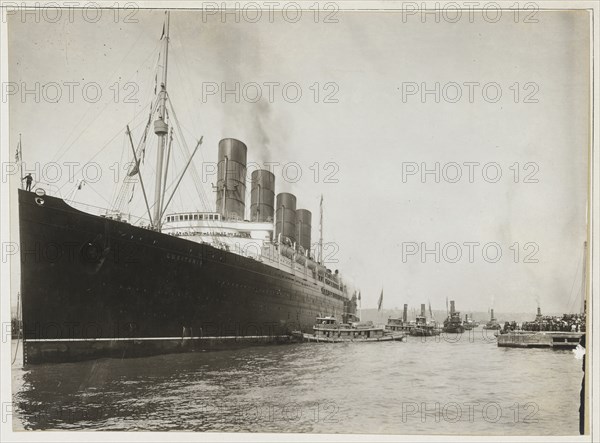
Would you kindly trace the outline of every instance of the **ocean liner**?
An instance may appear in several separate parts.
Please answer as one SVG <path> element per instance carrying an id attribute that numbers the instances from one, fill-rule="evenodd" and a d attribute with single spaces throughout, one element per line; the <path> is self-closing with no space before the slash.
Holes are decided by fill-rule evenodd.
<path id="1" fill-rule="evenodd" d="M 38 184 L 33 190 L 18 190 L 20 244 L 21 248 L 21 293 L 24 357 L 26 363 L 69 361 L 115 356 L 120 358 L 192 350 L 206 350 L 292 340 L 292 331 L 311 332 L 317 316 L 329 315 L 344 319 L 356 313 L 356 297 L 339 272 L 328 269 L 323 262 L 322 219 L 322 196 L 319 248 L 311 243 L 312 213 L 298 207 L 296 197 L 289 193 L 276 193 L 275 174 L 265 170 L 254 170 L 250 175 L 250 208 L 246 209 L 247 147 L 241 140 L 227 138 L 219 141 L 215 211 L 169 212 L 169 204 L 184 174 L 193 169 L 193 156 L 202 143 L 200 139 L 180 174 L 175 189 L 167 189 L 166 180 L 173 136 L 174 115 L 167 92 L 167 66 L 169 42 L 169 13 L 165 14 L 162 76 L 159 90 L 153 100 L 152 112 L 144 133 L 136 147 L 129 127 L 127 131 L 133 163 L 127 175 L 142 186 L 148 221 L 131 223 L 115 207 L 98 215 L 83 211 Z M 140 155 L 152 131 L 157 137 L 157 152 L 154 177 L 154 200 L 150 202 L 141 172 Z M 117 198 L 121 203 L 131 190 L 131 180 L 125 180 Z"/>

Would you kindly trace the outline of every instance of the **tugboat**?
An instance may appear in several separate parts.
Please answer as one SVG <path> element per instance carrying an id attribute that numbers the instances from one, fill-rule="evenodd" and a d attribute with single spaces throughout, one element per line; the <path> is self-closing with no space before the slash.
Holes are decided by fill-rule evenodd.
<path id="1" fill-rule="evenodd" d="M 497 320 L 494 316 L 494 311 L 492 307 L 491 311 L 491 314 L 490 321 L 488 321 L 485 326 L 484 324 L 484 329 L 491 330 L 500 330 L 501 326 Z"/>
<path id="2" fill-rule="evenodd" d="M 302 333 L 302 337 L 305 341 L 312 342 L 337 343 L 346 342 L 372 342 L 395 341 L 402 341 L 406 339 L 406 334 L 399 332 L 391 333 L 380 327 L 374 326 L 372 322 L 354 322 L 350 324 L 346 323 L 339 323 L 335 317 L 331 316 L 317 317 L 316 322 L 313 328 L 314 332 L 313 334 Z"/>
<path id="3" fill-rule="evenodd" d="M 464 329 L 467 330 L 471 330 L 478 326 L 468 314 L 465 314 L 465 320 L 463 324 Z"/>
<path id="4" fill-rule="evenodd" d="M 404 303 L 403 309 L 403 313 L 402 318 L 389 318 L 385 328 L 387 331 L 396 332 L 410 333 L 410 331 L 416 327 L 416 323 L 413 321 L 408 321 L 408 305 Z"/>
<path id="5" fill-rule="evenodd" d="M 450 303 L 450 313 L 446 320 L 444 321 L 443 332 L 450 333 L 463 333 L 465 329 L 463 325 L 459 311 L 455 311 L 455 303 L 453 299 Z"/>
<path id="6" fill-rule="evenodd" d="M 425 305 L 421 303 L 421 315 L 416 317 L 416 320 L 413 328 L 410 329 L 409 334 L 412 336 L 433 336 L 440 335 L 441 331 L 436 322 L 428 322 L 425 313 Z"/>

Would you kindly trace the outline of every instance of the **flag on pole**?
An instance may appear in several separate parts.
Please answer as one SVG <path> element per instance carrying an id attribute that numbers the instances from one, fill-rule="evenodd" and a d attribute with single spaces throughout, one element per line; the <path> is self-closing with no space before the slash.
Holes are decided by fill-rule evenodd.
<path id="1" fill-rule="evenodd" d="M 21 136 L 19 133 L 19 141 L 17 145 L 15 156 L 15 162 L 18 163 L 22 160 L 22 151 L 21 140 Z"/>
<path id="2" fill-rule="evenodd" d="M 383 297 L 383 289 L 382 289 L 378 302 L 378 311 L 380 311 L 382 307 Z"/>
<path id="3" fill-rule="evenodd" d="M 20 165 L 21 185 L 21 189 L 24 189 L 24 185 L 23 180 L 26 177 L 23 177 L 23 166 L 22 149 L 21 138 L 21 134 L 19 134 L 19 140 L 16 151 L 15 158 L 15 163 L 21 164 Z"/>

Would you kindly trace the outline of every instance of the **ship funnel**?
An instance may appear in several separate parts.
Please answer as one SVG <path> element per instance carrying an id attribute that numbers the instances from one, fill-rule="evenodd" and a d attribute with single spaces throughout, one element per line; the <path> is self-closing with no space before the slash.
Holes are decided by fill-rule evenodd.
<path id="1" fill-rule="evenodd" d="M 541 308 L 539 307 L 537 307 L 537 316 L 542 316 L 541 312 Z"/>
<path id="2" fill-rule="evenodd" d="M 243 220 L 245 216 L 246 172 L 247 148 L 245 144 L 238 140 L 231 138 L 226 138 L 219 141 L 218 154 L 218 164 L 216 210 L 221 214 L 224 219 L 234 219 Z"/>
<path id="3" fill-rule="evenodd" d="M 450 303 L 450 313 L 451 315 L 455 313 L 455 304 L 454 300 L 451 300 Z"/>
<path id="4" fill-rule="evenodd" d="M 404 304 L 403 309 L 403 315 L 402 319 L 405 324 L 408 320 L 407 318 L 408 316 L 408 305 L 406 304 Z"/>
<path id="5" fill-rule="evenodd" d="M 276 198 L 276 215 L 275 234 L 277 239 L 280 233 L 283 240 L 286 236 L 292 243 L 296 241 L 296 231 L 295 227 L 296 215 L 296 198 L 293 194 L 287 193 L 279 193 Z"/>
<path id="6" fill-rule="evenodd" d="M 492 307 L 491 312 L 491 320 L 495 319 L 494 318 L 494 310 Z"/>
<path id="7" fill-rule="evenodd" d="M 311 245 L 311 224 L 312 216 L 311 212 L 305 209 L 297 209 L 295 215 L 296 233 L 295 237 L 298 244 L 304 248 L 305 250 L 310 251 Z"/>
<path id="8" fill-rule="evenodd" d="M 425 317 L 426 313 L 425 315 L 425 304 L 421 304 L 421 316 L 424 317 Z"/>
<path id="9" fill-rule="evenodd" d="M 275 185 L 275 177 L 273 173 L 265 170 L 254 170 L 251 175 L 251 193 L 250 220 L 254 222 L 274 222 Z"/>

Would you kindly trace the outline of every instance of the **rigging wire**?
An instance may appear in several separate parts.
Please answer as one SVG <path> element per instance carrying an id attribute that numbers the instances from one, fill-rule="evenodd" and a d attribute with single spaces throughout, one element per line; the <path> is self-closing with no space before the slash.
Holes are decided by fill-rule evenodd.
<path id="1" fill-rule="evenodd" d="M 138 157 L 139 164 L 128 169 L 121 182 L 120 190 L 116 199 L 110 199 L 113 203 L 113 211 L 120 213 L 124 211 L 125 200 L 137 181 L 140 181 L 139 176 L 141 174 L 142 162 L 143 158 L 140 158 L 146 149 L 148 133 L 152 122 L 152 117 L 159 104 L 158 99 L 154 104 L 150 111 L 146 125 L 146 126 L 135 150 Z M 129 174 L 132 172 L 133 168 L 137 168 L 137 173 L 134 180 Z M 129 136 L 125 135 L 127 139 L 126 143 L 130 144 Z M 133 159 L 129 164 L 135 163 L 135 159 Z"/>
<path id="2" fill-rule="evenodd" d="M 193 92 L 190 94 L 184 94 L 184 99 L 187 109 L 188 115 L 193 116 L 198 115 L 192 112 L 193 106 L 190 106 L 189 97 L 198 97 L 194 82 L 193 84 L 189 79 L 194 77 L 190 74 L 189 65 L 187 62 L 189 58 L 185 52 L 185 48 L 181 40 L 177 36 L 183 55 L 183 63 L 180 70 L 180 65 L 178 62 L 177 52 L 175 50 L 173 59 L 176 69 L 182 83 L 187 83 L 186 89 Z M 194 132 L 192 132 L 183 127 L 192 136 L 200 132 L 197 126 L 196 120 L 192 118 L 191 122 L 193 126 Z M 183 75 L 181 70 L 185 69 L 185 75 Z"/>
<path id="3" fill-rule="evenodd" d="M 567 305 L 567 312 L 570 312 L 571 308 L 577 300 L 576 296 L 573 300 L 574 293 L 573 291 L 579 272 L 578 272 L 583 260 L 583 255 L 578 262 L 571 288 L 570 295 Z M 580 287 L 579 287 L 577 292 L 580 293 Z"/>
<path id="4" fill-rule="evenodd" d="M 123 165 L 123 159 L 125 154 L 127 138 L 127 134 L 124 134 L 121 149 L 121 153 L 118 165 Z M 118 189 L 118 184 L 119 183 L 115 182 L 111 196 L 110 201 L 115 201 L 117 197 Z"/>
<path id="5" fill-rule="evenodd" d="M 71 133 L 63 143 L 53 158 L 53 162 L 58 162 L 73 146 L 78 139 L 85 133 L 87 128 L 99 118 L 112 101 L 108 100 L 104 105 L 100 111 L 86 126 L 69 145 L 65 147 L 67 141 L 86 116 L 94 106 L 88 107 L 77 124 L 74 127 Z M 125 59 L 131 52 L 141 37 L 146 32 L 141 32 L 134 44 L 112 74 L 107 82 L 111 81 L 113 77 L 120 67 Z M 158 42 L 150 54 L 150 55 L 146 57 L 142 63 L 142 65 L 153 55 L 156 53 L 159 44 Z M 133 76 L 132 74 L 126 81 L 130 81 Z M 57 158 L 57 153 L 60 153 Z"/>
<path id="6" fill-rule="evenodd" d="M 191 170 L 192 180 L 197 192 L 200 197 L 202 206 L 206 212 L 212 212 L 209 206 L 205 192 L 202 184 L 200 179 L 197 174 L 197 171 L 192 161 L 189 169 Z M 189 158 L 190 154 L 186 143 L 181 131 L 181 127 L 173 109 L 173 115 L 175 120 L 177 124 L 176 125 L 179 131 L 179 136 L 182 140 L 182 145 L 185 149 L 185 153 Z M 218 235 L 214 230 L 209 230 L 209 234 L 213 237 L 213 243 L 219 243 L 219 240 L 217 239 Z M 205 222 L 209 228 L 216 228 L 216 222 L 214 221 L 206 220 Z"/>
<path id="7" fill-rule="evenodd" d="M 182 66 L 187 71 L 187 75 L 182 75 L 179 64 L 177 61 L 177 53 L 175 50 L 173 60 L 182 83 L 187 82 L 189 86 L 189 89 L 186 85 L 186 89 L 192 90 L 193 94 L 184 94 L 184 97 L 189 115 L 197 115 L 190 111 L 194 108 L 188 102 L 189 97 L 197 97 L 196 90 L 193 82 L 189 81 L 192 77 L 189 72 L 189 66 L 187 62 L 188 58 L 184 44 L 179 40 L 179 43 L 183 53 L 183 58 L 184 62 Z M 194 131 L 188 130 L 184 125 L 180 124 L 181 128 L 193 137 L 200 132 L 197 127 L 195 119 L 191 119 Z M 202 150 L 201 149 L 198 153 L 203 164 L 205 162 Z"/>
<path id="8" fill-rule="evenodd" d="M 190 105 L 189 98 L 197 96 L 196 91 L 195 84 L 188 79 L 192 78 L 188 61 L 190 59 L 185 50 L 185 46 L 179 37 L 180 33 L 174 33 L 181 49 L 183 56 L 181 64 L 178 60 L 178 56 L 177 51 L 173 51 L 174 55 L 173 60 L 178 74 L 182 83 L 187 83 L 186 89 L 192 90 L 193 94 L 185 94 L 184 98 L 188 111 L 188 115 L 196 115 L 190 110 L 194 108 Z M 212 209 L 212 204 L 210 203 L 213 199 L 208 197 L 204 188 L 204 183 L 199 177 L 194 164 L 192 164 L 190 173 L 197 189 L 197 192 L 200 197 L 202 208 L 209 213 Z M 178 120 L 176 114 L 174 116 L 180 129 L 184 130 L 193 137 L 200 132 L 196 125 L 197 123 L 195 119 L 191 119 L 194 131 L 189 130 Z M 201 148 L 197 154 L 200 156 L 201 164 L 205 164 L 205 159 Z M 182 132 L 180 137 L 184 138 Z M 181 71 L 185 71 L 185 76 Z M 175 114 L 174 109 L 172 114 Z"/>
<path id="9" fill-rule="evenodd" d="M 184 43 L 179 37 L 182 33 L 174 33 L 179 43 L 179 46 L 183 55 L 183 63 L 179 64 L 178 61 L 177 52 L 174 51 L 175 55 L 174 59 L 176 68 L 182 82 L 187 82 L 193 94 L 185 94 L 184 96 L 188 110 L 188 115 L 197 115 L 191 112 L 192 108 L 188 100 L 189 96 L 193 97 L 197 96 L 195 84 L 188 79 L 194 78 L 190 73 L 190 67 L 188 62 L 191 58 L 187 54 Z M 196 190 L 201 198 L 202 208 L 208 212 L 212 211 L 212 202 L 215 198 L 209 198 L 206 193 L 203 180 L 198 177 L 197 171 L 194 165 L 192 165 L 191 175 L 195 186 L 201 188 L 201 191 Z M 200 156 L 201 164 L 205 165 L 205 159 L 201 148 L 197 154 Z M 191 131 L 178 121 L 179 126 L 193 136 L 194 136 L 194 132 Z M 196 126 L 196 120 L 191 118 L 191 122 L 194 128 L 196 134 L 200 132 Z M 186 75 L 182 74 L 181 70 L 185 70 Z"/>
<path id="10" fill-rule="evenodd" d="M 209 213 L 211 209 L 208 197 L 193 161 L 189 165 L 192 181 L 198 195 L 199 199 L 194 199 L 187 187 L 185 191 L 190 201 L 193 201 L 196 208 L 199 203 Z M 173 132 L 174 138 L 178 143 L 185 159 L 185 154 L 189 158 L 191 154 L 182 130 L 192 133 L 180 123 L 169 97 L 167 95 L 167 101 L 170 112 L 171 110 L 172 119 L 177 130 Z M 129 193 L 121 194 L 124 190 L 121 186 L 121 193 L 117 192 L 118 185 L 113 188 L 111 200 L 115 201 L 115 195 L 117 200 L 115 209 L 120 210 L 123 204 L 123 200 Z M 99 155 L 115 140 L 122 130 L 122 128 L 112 137 L 88 160 L 91 161 Z M 64 150 L 62 146 L 59 150 L 60 153 L 57 159 L 58 161 L 70 149 L 85 131 L 82 131 Z M 160 65 L 160 53 L 154 65 L 153 73 L 153 77 L 156 82 L 157 74 Z M 141 64 L 144 65 L 150 57 L 157 53 L 157 49 L 162 42 L 158 41 L 155 47 Z M 182 76 L 179 64 L 176 62 L 175 64 L 182 82 L 189 82 L 189 78 Z M 139 112 L 134 112 L 133 122 L 148 108 L 140 107 Z M 93 192 L 105 201 L 110 207 L 111 203 L 94 188 L 90 186 Z M 130 199 L 127 203 L 129 210 L 134 206 L 139 206 L 139 196 L 132 205 Z M 96 115 L 90 124 L 94 122 L 104 111 L 109 103 L 106 103 L 101 112 Z M 73 193 L 74 195 L 82 183 L 75 183 Z M 150 164 L 143 170 L 153 172 L 152 164 Z M 144 121 L 139 122 L 131 127 L 136 130 Z M 123 61 L 123 60 L 111 75 L 111 79 L 118 70 Z M 182 193 L 178 192 L 180 202 L 183 208 Z M 189 109 L 188 94 L 185 94 L 185 101 Z M 74 175 L 79 175 L 84 167 L 80 167 Z M 121 161 L 123 158 L 124 152 L 124 143 L 121 150 Z M 167 189 L 171 189 L 175 185 L 175 181 L 169 185 Z M 139 75 L 139 69 L 131 76 Z M 152 108 L 151 115 L 156 112 L 156 108 Z M 148 96 L 151 96 L 152 87 L 148 91 Z M 201 149 L 199 150 L 200 156 L 204 160 Z M 151 208 L 155 208 L 156 202 L 153 202 Z M 138 150 L 142 145 L 142 140 L 138 145 Z M 68 183 L 65 183 L 58 189 L 60 190 Z M 144 149 L 146 149 L 145 136 L 144 138 Z M 136 41 L 137 42 L 141 38 L 141 34 Z M 181 68 L 190 68 L 186 65 Z M 194 120 L 192 125 L 197 126 Z M 89 112 L 89 107 L 84 116 Z M 126 56 L 127 57 L 131 51 L 131 49 Z M 141 175 L 141 170 L 137 173 Z"/>
<path id="11" fill-rule="evenodd" d="M 209 211 L 208 200 L 200 178 L 197 171 L 193 160 L 189 168 L 193 183 L 204 207 Z M 175 125 L 179 134 L 179 138 L 181 142 L 182 147 L 186 156 L 189 157 L 191 154 L 181 130 L 182 127 L 175 111 L 170 100 L 168 100 L 169 106 L 170 107 L 172 116 L 176 124 Z"/>
<path id="12" fill-rule="evenodd" d="M 111 203 L 101 194 L 97 191 L 96 191 L 92 185 L 87 182 L 86 183 L 87 187 L 90 189 L 100 197 L 110 206 Z"/>
<path id="13" fill-rule="evenodd" d="M 95 159 L 101 153 L 123 132 L 126 126 L 120 128 L 88 161 L 88 163 Z M 73 174 L 73 178 L 79 174 L 85 168 L 86 164 L 84 164 Z M 62 190 L 66 185 L 70 183 L 70 180 L 68 180 L 59 187 L 58 186 L 58 191 Z M 143 122 L 143 121 L 131 127 L 135 128 L 139 127 Z"/>
<path id="14" fill-rule="evenodd" d="M 139 107 L 138 112 L 134 106 L 132 121 L 134 121 L 138 113 L 147 109 L 146 104 L 150 102 L 150 111 L 147 125 L 137 147 L 136 152 L 138 156 L 145 151 L 148 132 L 151 122 L 152 117 L 158 105 L 158 100 L 153 104 L 156 97 L 156 83 L 147 89 L 146 98 Z M 114 204 L 113 210 L 117 212 L 122 213 L 124 209 L 125 200 L 131 189 L 132 198 L 135 190 L 135 183 L 140 180 L 128 180 L 126 175 L 121 182 L 116 182 L 113 188 L 114 191 L 111 200 Z M 125 132 L 122 156 L 119 164 L 123 164 L 123 159 L 124 153 L 128 151 L 129 139 Z M 152 70 L 152 76 L 155 82 L 158 74 L 158 65 L 160 57 L 160 52 Z M 141 173 L 141 163 L 138 167 L 138 172 Z M 139 73 L 139 68 L 136 72 L 136 77 Z M 137 158 L 143 164 L 143 159 Z M 126 202 L 129 206 L 130 201 Z M 129 168 L 126 173 L 129 174 Z"/>

